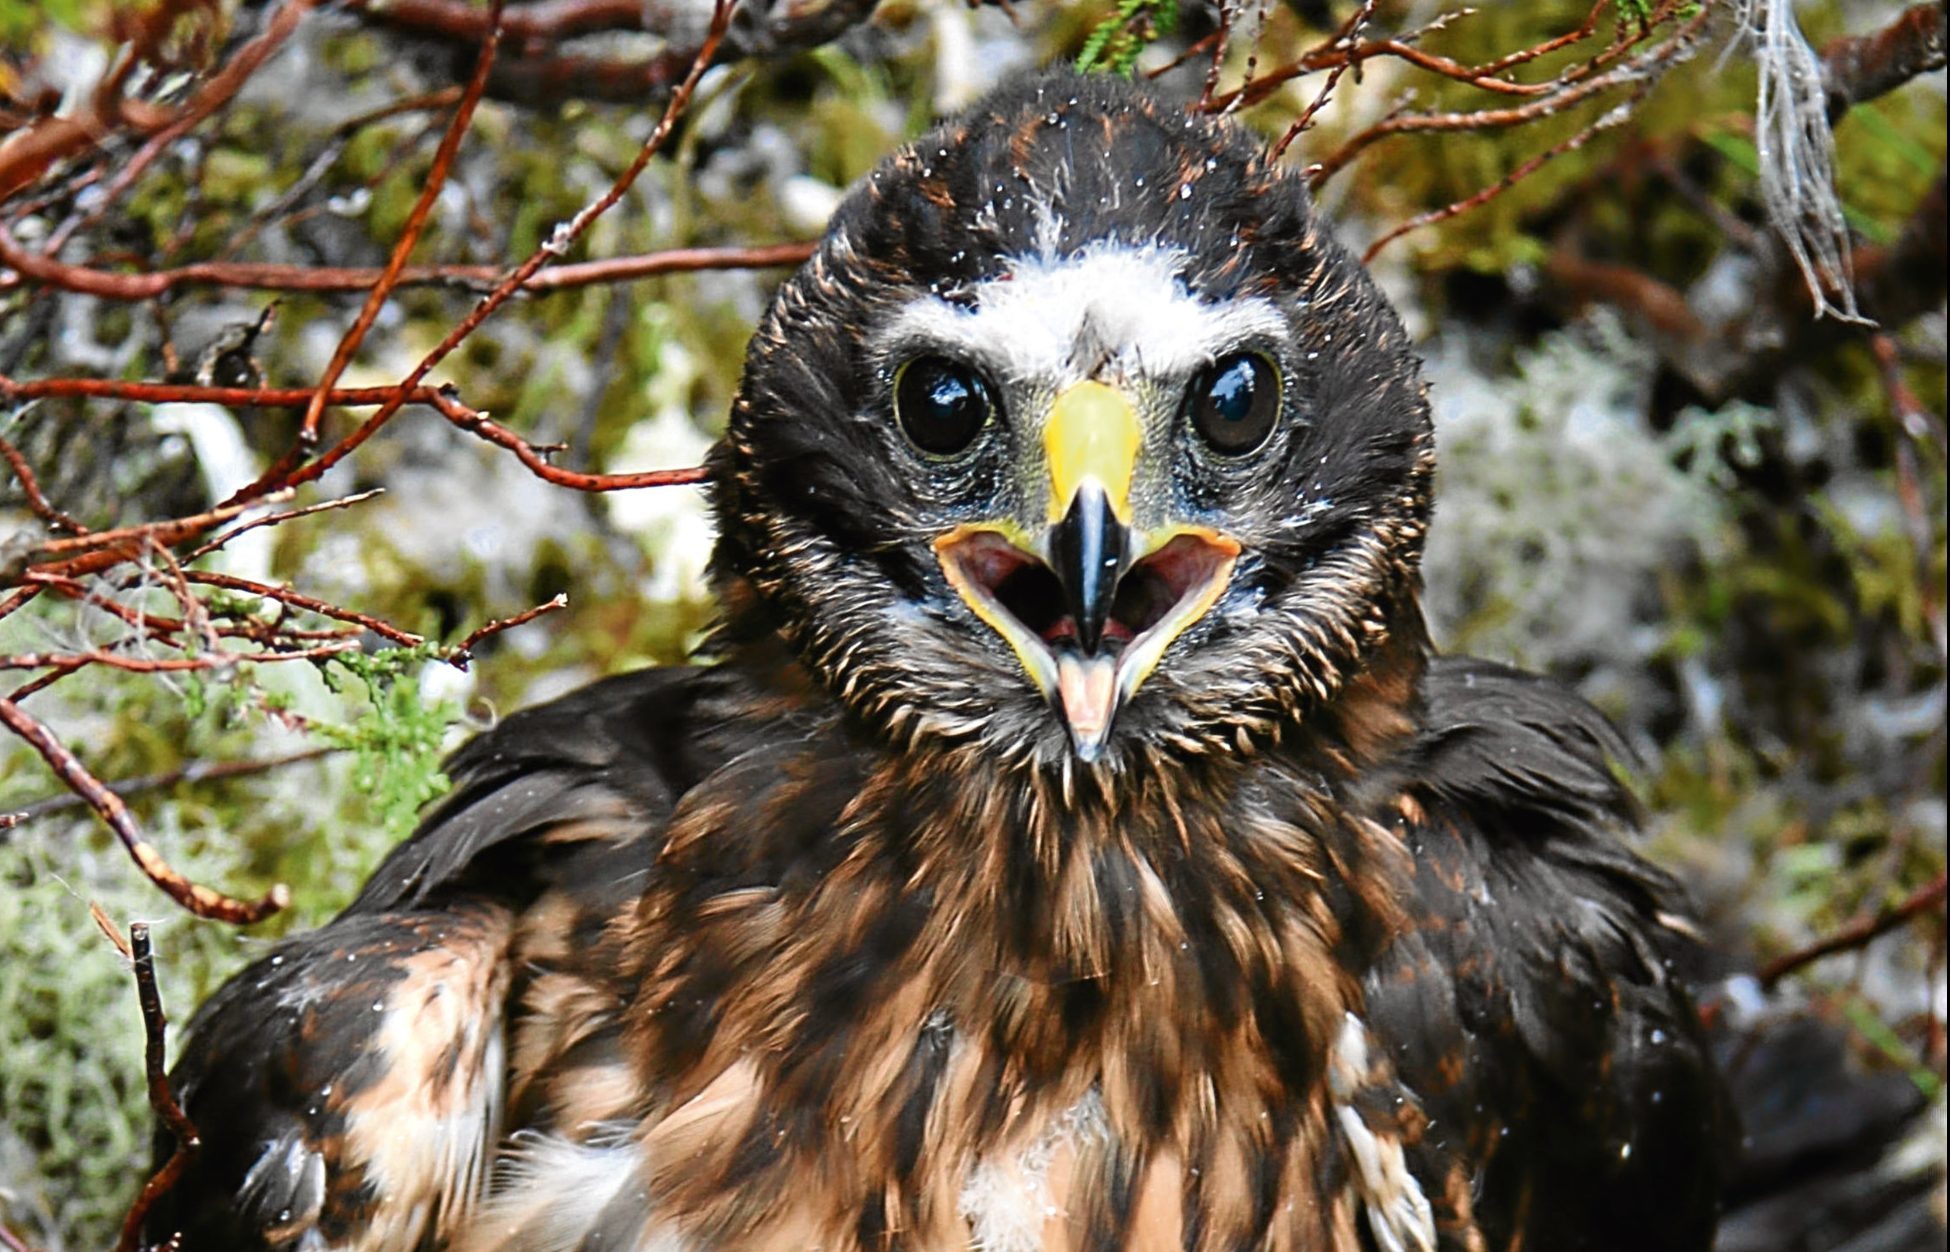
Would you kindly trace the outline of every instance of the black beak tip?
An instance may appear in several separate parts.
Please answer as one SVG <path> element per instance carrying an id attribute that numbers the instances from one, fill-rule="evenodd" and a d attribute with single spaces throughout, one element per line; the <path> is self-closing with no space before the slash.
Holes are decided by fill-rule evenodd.
<path id="1" fill-rule="evenodd" d="M 1099 650 L 1128 552 L 1128 537 L 1124 526 L 1117 520 L 1103 491 L 1088 485 L 1078 492 L 1064 518 L 1053 528 L 1050 544 L 1052 562 L 1077 630 L 1080 645 L 1086 654 L 1095 655 Z"/>

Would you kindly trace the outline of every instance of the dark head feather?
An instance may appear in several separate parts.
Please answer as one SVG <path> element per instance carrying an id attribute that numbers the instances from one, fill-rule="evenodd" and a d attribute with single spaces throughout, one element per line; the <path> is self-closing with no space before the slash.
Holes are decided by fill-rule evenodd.
<path id="1" fill-rule="evenodd" d="M 1071 258 L 1112 248 L 1170 256 L 1179 288 L 1213 311 L 1250 298 L 1276 307 L 1285 326 L 1273 347 L 1288 382 L 1280 434 L 1246 464 L 1215 466 L 1188 455 L 1172 471 L 1171 491 L 1185 516 L 1214 519 L 1245 545 L 1225 600 L 1174 644 L 1121 725 L 1123 750 L 1218 752 L 1283 739 L 1388 646 L 1413 654 L 1424 642 L 1416 591 L 1433 456 L 1429 413 L 1406 333 L 1371 278 L 1321 227 L 1301 181 L 1232 123 L 1185 111 L 1120 78 L 1059 72 L 1022 79 L 892 156 L 844 200 L 817 255 L 782 287 L 751 343 L 744 385 L 712 467 L 721 537 L 714 564 L 721 586 L 755 590 L 741 599 L 786 637 L 825 684 L 894 739 L 982 737 L 989 747 L 1047 762 L 1062 753 L 1062 728 L 1002 643 L 949 594 L 928 542 L 1006 488 L 1006 468 L 982 461 L 947 469 L 920 457 L 900 436 L 892 413 L 890 360 L 879 336 L 899 309 L 928 295 L 967 308 L 1029 259 Z"/>

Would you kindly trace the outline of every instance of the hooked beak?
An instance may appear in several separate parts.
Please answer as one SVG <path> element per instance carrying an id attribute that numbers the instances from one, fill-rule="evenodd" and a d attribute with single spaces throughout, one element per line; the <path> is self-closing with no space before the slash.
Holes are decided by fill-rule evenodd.
<path id="1" fill-rule="evenodd" d="M 1112 510 L 1106 493 L 1094 480 L 1078 491 L 1062 521 L 1052 528 L 1048 537 L 1049 561 L 1062 588 L 1082 652 L 1098 653 L 1113 604 L 1114 592 L 1127 562 L 1131 535 Z"/>
<path id="2" fill-rule="evenodd" d="M 1081 381 L 1063 392 L 1053 406 L 1042 437 L 1051 487 L 1043 525 L 1031 529 L 1012 519 L 956 527 L 936 540 L 934 547 L 948 580 L 974 612 L 1009 644 L 1028 675 L 1063 716 L 1078 757 L 1090 762 L 1100 758 L 1117 712 L 1155 668 L 1169 644 L 1213 607 L 1223 593 L 1240 550 L 1237 541 L 1203 526 L 1169 524 L 1146 529 L 1132 525 L 1131 492 L 1142 440 L 1141 426 L 1127 397 L 1105 384 Z"/>

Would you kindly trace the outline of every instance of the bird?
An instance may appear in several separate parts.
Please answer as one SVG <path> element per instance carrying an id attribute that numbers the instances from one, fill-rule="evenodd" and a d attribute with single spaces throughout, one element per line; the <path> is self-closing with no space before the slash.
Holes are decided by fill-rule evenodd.
<path id="1" fill-rule="evenodd" d="M 1637 853 L 1628 746 L 1598 711 L 1552 679 L 1435 649 L 1419 600 L 1436 456 L 1428 394 L 1401 318 L 1311 203 L 1302 179 L 1247 131 L 1122 77 L 1053 67 L 1015 79 L 886 159 L 843 198 L 813 256 L 781 285 L 753 335 L 723 436 L 708 455 L 718 619 L 701 663 L 628 672 L 504 719 L 451 759 L 452 790 L 333 921 L 275 946 L 199 1009 L 172 1079 L 203 1146 L 148 1217 L 148 1237 L 202 1248 L 364 1252 L 1263 1249 L 1285 1252 L 1682 1252 L 1711 1246 L 1729 1118 L 1684 971 L 1697 935 L 1680 885 Z"/>

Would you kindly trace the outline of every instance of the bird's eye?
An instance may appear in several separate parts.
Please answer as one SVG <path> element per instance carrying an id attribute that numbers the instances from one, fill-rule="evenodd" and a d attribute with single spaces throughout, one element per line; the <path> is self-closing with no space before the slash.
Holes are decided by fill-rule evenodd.
<path id="1" fill-rule="evenodd" d="M 1278 372 L 1267 358 L 1257 353 L 1239 353 L 1221 358 L 1195 377 L 1186 398 L 1189 420 L 1199 435 L 1211 448 L 1226 455 L 1240 455 L 1258 448 L 1269 436 L 1280 410 L 1280 385 Z"/>
<path id="2" fill-rule="evenodd" d="M 965 450 L 975 439 L 995 407 L 987 383 L 973 369 L 942 357 L 925 355 L 903 364 L 896 373 L 894 393 L 897 417 L 908 438 L 925 452 L 944 457 Z"/>

